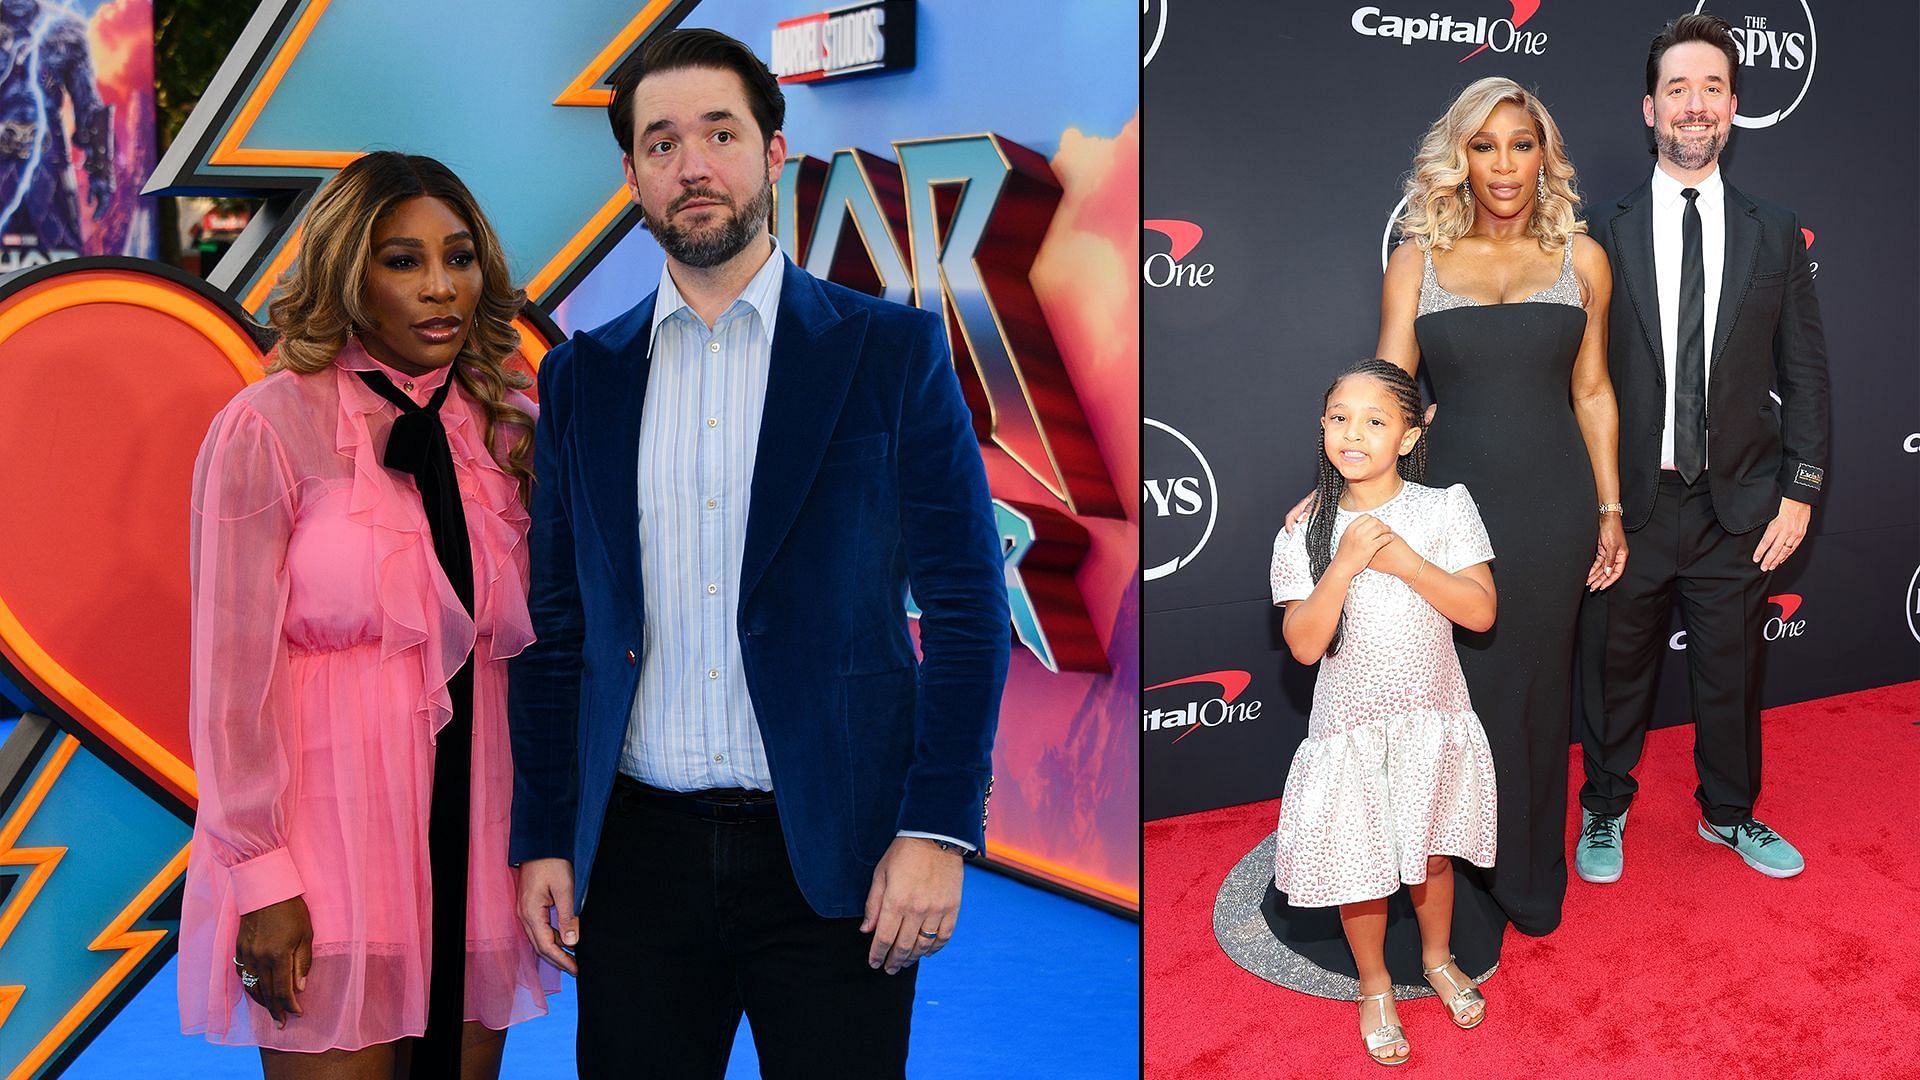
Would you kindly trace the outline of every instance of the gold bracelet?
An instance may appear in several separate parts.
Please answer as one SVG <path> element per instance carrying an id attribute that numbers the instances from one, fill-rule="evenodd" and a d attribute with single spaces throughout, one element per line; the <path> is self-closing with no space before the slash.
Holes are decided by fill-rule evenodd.
<path id="1" fill-rule="evenodd" d="M 1423 555 L 1420 567 L 1416 570 L 1416 574 L 1406 582 L 1410 588 L 1415 584 L 1423 572 L 1428 561 Z"/>
<path id="2" fill-rule="evenodd" d="M 1602 503 L 1598 507 L 1598 512 L 1602 514 L 1611 513 L 1623 515 L 1623 505 L 1619 502 Z"/>

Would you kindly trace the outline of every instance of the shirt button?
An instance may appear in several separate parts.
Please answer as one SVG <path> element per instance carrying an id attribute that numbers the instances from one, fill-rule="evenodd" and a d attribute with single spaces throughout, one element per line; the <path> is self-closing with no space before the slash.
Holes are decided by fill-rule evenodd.
<path id="1" fill-rule="evenodd" d="M 706 425 L 710 428 L 717 427 L 717 418 L 707 418 Z"/>
<path id="2" fill-rule="evenodd" d="M 709 679 L 717 679 L 719 674 L 718 669 L 711 669 L 707 672 Z"/>
<path id="3" fill-rule="evenodd" d="M 715 353 L 720 352 L 720 344 L 716 341 L 709 344 L 709 351 Z"/>
<path id="4" fill-rule="evenodd" d="M 706 507 L 710 509 L 715 508 L 717 504 L 715 499 L 711 499 L 706 500 Z"/>
<path id="5" fill-rule="evenodd" d="M 409 392 L 413 391 L 414 387 L 414 383 L 411 381 L 405 381 L 403 384 L 403 390 Z"/>
<path id="6" fill-rule="evenodd" d="M 726 759 L 724 753 L 715 753 L 712 760 L 716 763 L 724 763 Z"/>
<path id="7" fill-rule="evenodd" d="M 710 584 L 706 588 L 707 594 L 712 595 L 717 593 L 717 584 Z"/>

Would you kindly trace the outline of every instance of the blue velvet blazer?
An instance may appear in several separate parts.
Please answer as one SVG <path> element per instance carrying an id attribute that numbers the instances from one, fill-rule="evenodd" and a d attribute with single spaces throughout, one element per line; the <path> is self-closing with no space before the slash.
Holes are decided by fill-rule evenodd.
<path id="1" fill-rule="evenodd" d="M 803 895 L 824 917 L 861 915 L 874 865 L 901 828 L 952 836 L 983 846 L 991 747 L 1011 642 L 1000 542 L 979 449 L 939 316 L 817 280 L 789 262 L 785 268 L 753 481 L 736 619 L 748 689 L 764 739 L 791 862 Z M 637 462 L 654 296 L 621 316 L 558 345 L 541 364 L 530 543 L 530 605 L 537 642 L 510 663 L 509 712 L 515 770 L 510 859 L 570 858 L 581 911 L 636 689 L 645 630 L 637 515 Z M 904 614 L 908 589 L 921 612 L 921 658 L 916 658 Z"/>

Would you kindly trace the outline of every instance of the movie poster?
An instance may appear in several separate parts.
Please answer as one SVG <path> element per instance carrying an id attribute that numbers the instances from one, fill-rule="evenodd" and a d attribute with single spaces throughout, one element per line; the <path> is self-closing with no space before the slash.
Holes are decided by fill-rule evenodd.
<path id="1" fill-rule="evenodd" d="M 0 274 L 55 260 L 101 254 L 153 258 L 156 253 L 152 202 L 138 195 L 155 162 L 154 92 L 151 0 L 0 0 Z"/>

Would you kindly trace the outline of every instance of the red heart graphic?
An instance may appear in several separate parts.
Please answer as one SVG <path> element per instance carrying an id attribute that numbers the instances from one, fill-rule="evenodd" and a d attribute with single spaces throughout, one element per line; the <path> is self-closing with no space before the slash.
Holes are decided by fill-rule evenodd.
<path id="1" fill-rule="evenodd" d="M 92 736 L 95 744 L 131 763 L 168 793 L 191 807 L 196 794 L 187 729 L 189 495 L 193 461 L 213 416 L 245 384 L 261 376 L 265 334 L 230 299 L 203 282 L 162 264 L 121 258 L 89 258 L 53 264 L 10 278 L 0 290 L 0 373 L 14 406 L 0 432 L 0 502 L 19 511 L 7 530 L 0 530 L 0 656 L 28 691 Z M 550 322 L 537 315 L 519 322 L 532 366 L 556 337 Z"/>

